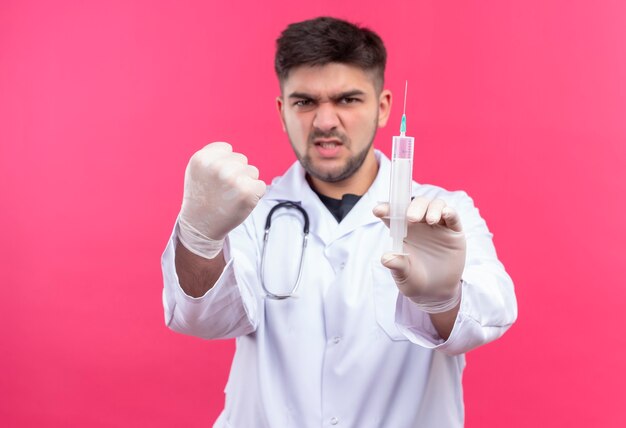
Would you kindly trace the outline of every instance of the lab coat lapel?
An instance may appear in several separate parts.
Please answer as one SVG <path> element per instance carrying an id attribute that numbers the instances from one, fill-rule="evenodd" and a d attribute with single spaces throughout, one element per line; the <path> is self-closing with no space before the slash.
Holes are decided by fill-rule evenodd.
<path id="1" fill-rule="evenodd" d="M 336 232 L 337 227 L 337 223 L 330 213 L 310 187 L 305 177 L 305 172 L 299 162 L 295 162 L 287 171 L 284 175 L 275 179 L 269 189 L 264 198 L 275 203 L 286 201 L 291 201 L 299 203 L 306 211 L 310 219 L 310 233 L 319 239 L 326 245 L 330 243 Z"/>
<path id="2" fill-rule="evenodd" d="M 382 153 L 376 150 L 376 156 L 379 166 L 378 172 L 376 177 L 369 189 L 341 222 L 333 235 L 333 240 L 338 239 L 350 233 L 356 229 L 367 225 L 381 222 L 381 220 L 374 216 L 372 212 L 373 208 L 380 202 L 388 202 L 389 196 L 390 160 Z"/>
<path id="3" fill-rule="evenodd" d="M 295 162 L 284 175 L 275 179 L 264 198 L 276 202 L 291 201 L 300 203 L 307 212 L 310 219 L 310 233 L 327 245 L 360 227 L 382 221 L 373 215 L 372 210 L 378 203 L 388 201 L 389 193 L 390 161 L 382 152 L 376 150 L 375 154 L 379 165 L 378 173 L 368 192 L 364 194 L 355 206 L 342 221 L 338 224 L 329 211 L 310 187 L 305 178 L 305 172 L 299 162 Z"/>

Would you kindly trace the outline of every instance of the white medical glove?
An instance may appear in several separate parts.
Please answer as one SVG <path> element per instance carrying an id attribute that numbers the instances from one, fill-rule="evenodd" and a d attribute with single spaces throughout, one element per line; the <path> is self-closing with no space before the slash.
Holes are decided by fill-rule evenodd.
<path id="1" fill-rule="evenodd" d="M 404 254 L 388 252 L 383 255 L 381 261 L 390 271 L 400 291 L 424 311 L 430 313 L 441 313 L 452 309 L 459 304 L 461 296 L 461 276 L 464 268 L 466 251 L 466 243 L 460 219 L 456 211 L 440 199 L 431 200 L 419 196 L 411 202 L 407 211 L 408 231 L 404 243 Z M 376 216 L 382 219 L 388 227 L 389 205 L 385 203 L 376 206 L 373 211 Z"/>
<path id="2" fill-rule="evenodd" d="M 228 233 L 243 222 L 254 208 L 265 192 L 266 186 L 263 181 L 258 180 L 259 172 L 257 168 L 248 164 L 247 158 L 242 154 L 233 152 L 230 143 L 216 142 L 206 146 L 194 154 L 190 159 L 185 172 L 184 191 L 182 206 L 178 221 L 178 238 L 185 247 L 192 252 L 205 258 L 214 258 L 222 249 L 224 239 Z"/>

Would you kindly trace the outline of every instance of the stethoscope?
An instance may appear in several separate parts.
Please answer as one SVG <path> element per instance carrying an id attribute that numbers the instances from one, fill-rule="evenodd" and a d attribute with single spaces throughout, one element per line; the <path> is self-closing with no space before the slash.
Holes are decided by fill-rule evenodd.
<path id="1" fill-rule="evenodd" d="M 302 274 L 304 257 L 309 233 L 309 217 L 306 211 L 297 203 L 289 201 L 285 201 L 279 203 L 272 208 L 269 212 L 266 219 L 261 258 L 261 285 L 266 294 L 266 297 L 277 300 L 282 300 L 294 296 L 300 284 Z M 269 291 L 264 282 L 265 274 L 265 260 L 266 248 L 269 237 L 272 219 L 275 212 L 282 208 L 292 208 L 298 210 L 302 215 L 304 221 L 303 232 L 302 251 L 300 259 L 297 278 L 295 283 L 290 292 L 285 294 L 277 294 Z"/>

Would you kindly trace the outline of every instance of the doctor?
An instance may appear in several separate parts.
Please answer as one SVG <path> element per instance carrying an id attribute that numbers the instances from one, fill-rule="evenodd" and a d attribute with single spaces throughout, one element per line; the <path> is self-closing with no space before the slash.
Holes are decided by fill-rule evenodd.
<path id="1" fill-rule="evenodd" d="M 282 126 L 299 161 L 268 187 L 258 179 L 258 170 L 228 143 L 211 143 L 192 156 L 186 169 L 182 209 L 162 259 L 164 282 L 163 298 L 166 324 L 175 331 L 208 339 L 237 337 L 237 347 L 226 391 L 226 405 L 215 427 L 463 427 L 462 373 L 465 364 L 464 353 L 501 336 L 517 317 L 513 283 L 498 260 L 488 228 L 467 194 L 414 183 L 414 198 L 408 210 L 409 228 L 402 255 L 387 252 L 392 244 L 386 222 L 389 206 L 378 202 L 388 200 L 390 161 L 373 147 L 376 131 L 387 123 L 393 95 L 383 88 L 386 52 L 382 41 L 374 32 L 334 18 L 319 18 L 289 25 L 278 38 L 275 65 L 281 91 L 276 103 Z M 294 208 L 282 207 L 273 213 L 269 242 L 263 243 L 266 221 L 273 206 L 288 200 L 303 208 L 311 223 L 307 247 L 302 251 L 304 215 Z M 301 269 L 301 279 L 295 296 L 282 299 L 269 298 L 263 283 L 271 293 L 290 294 Z"/>

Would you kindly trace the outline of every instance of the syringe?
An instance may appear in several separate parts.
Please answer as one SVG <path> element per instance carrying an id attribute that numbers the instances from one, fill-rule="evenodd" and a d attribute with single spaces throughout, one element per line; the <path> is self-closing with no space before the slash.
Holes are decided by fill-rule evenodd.
<path id="1" fill-rule="evenodd" d="M 405 135 L 406 131 L 406 99 L 408 84 L 408 80 L 405 84 L 404 106 L 400 130 L 400 136 L 393 136 L 391 177 L 390 202 L 390 229 L 392 240 L 392 251 L 396 253 L 403 253 L 403 241 L 407 234 L 407 224 L 406 213 L 411 200 L 412 174 L 412 170 L 414 143 L 414 138 Z"/>

